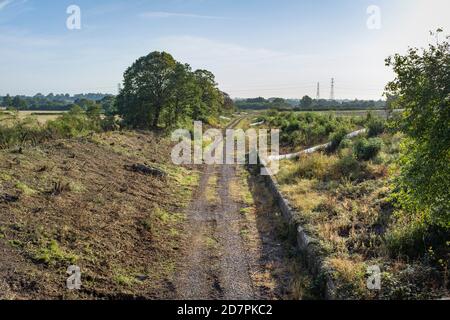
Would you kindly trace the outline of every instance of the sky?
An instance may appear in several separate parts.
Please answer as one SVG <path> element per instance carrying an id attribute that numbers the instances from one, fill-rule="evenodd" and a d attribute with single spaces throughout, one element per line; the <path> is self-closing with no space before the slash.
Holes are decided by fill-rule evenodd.
<path id="1" fill-rule="evenodd" d="M 97 0 L 0 0 L 0 95 L 33 95 L 37 93 L 82 93 L 93 92 L 116 93 L 124 71 L 138 58 L 156 50 L 170 52 L 179 62 L 188 63 L 195 69 L 208 69 L 214 73 L 220 88 L 234 97 L 272 97 L 299 98 L 306 94 L 316 98 L 317 83 L 320 83 L 320 98 L 330 98 L 331 78 L 335 78 L 335 97 L 339 99 L 381 99 L 385 84 L 395 76 L 384 62 L 385 58 L 395 53 L 405 53 L 409 46 L 425 46 L 436 39 L 428 32 L 442 26 L 448 35 L 450 28 L 450 0 Z M 66 11 L 71 4 L 80 7 L 80 29 L 68 29 L 67 22 L 73 15 Z M 378 11 L 372 11 L 374 5 Z"/>

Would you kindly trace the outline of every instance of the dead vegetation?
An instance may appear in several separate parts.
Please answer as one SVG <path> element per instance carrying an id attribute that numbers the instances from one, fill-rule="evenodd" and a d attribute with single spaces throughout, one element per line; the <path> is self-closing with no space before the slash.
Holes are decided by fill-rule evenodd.
<path id="1" fill-rule="evenodd" d="M 75 299 L 108 298 L 112 299 L 131 298 L 171 298 L 173 283 L 172 277 L 175 273 L 185 207 L 197 182 L 197 173 L 190 169 L 170 165 L 170 142 L 165 138 L 151 133 L 110 132 L 83 139 L 61 140 L 25 148 L 19 154 L 6 150 L 0 152 L 0 285 L 0 297 L 4 299 Z M 82 290 L 71 292 L 66 289 L 67 267 L 73 263 L 81 267 L 83 285 Z M 129 170 L 125 167 L 138 163 L 134 168 L 147 168 L 151 171 Z"/>

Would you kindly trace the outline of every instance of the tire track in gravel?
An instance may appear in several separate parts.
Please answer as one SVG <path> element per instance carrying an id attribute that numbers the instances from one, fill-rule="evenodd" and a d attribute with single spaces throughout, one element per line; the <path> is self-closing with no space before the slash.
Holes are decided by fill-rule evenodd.
<path id="1" fill-rule="evenodd" d="M 250 274 L 249 258 L 247 255 L 247 251 L 240 233 L 240 224 L 242 217 L 239 212 L 240 206 L 231 198 L 229 188 L 230 184 L 230 180 L 236 178 L 236 171 L 235 166 L 227 165 L 222 165 L 221 169 L 219 182 L 220 186 L 218 191 L 222 202 L 220 207 L 218 223 L 215 235 L 221 245 L 221 256 L 220 263 L 221 273 L 220 277 L 225 299 L 230 300 L 250 300 L 256 298 Z"/>
<path id="2" fill-rule="evenodd" d="M 269 276 L 273 288 L 269 288 L 259 283 L 255 283 L 255 278 L 263 274 L 271 274 L 267 266 L 281 260 L 283 254 L 280 246 L 271 230 L 261 231 L 256 220 L 252 223 L 253 235 L 256 240 L 257 244 L 252 246 L 244 240 L 241 231 L 242 225 L 250 223 L 241 215 L 242 203 L 231 196 L 230 186 L 233 179 L 244 184 L 243 178 L 238 175 L 236 165 L 219 165 L 213 166 L 203 165 L 199 185 L 187 213 L 187 222 L 186 231 L 188 235 L 184 256 L 180 264 L 181 270 L 178 275 L 175 285 L 177 299 L 196 300 L 215 300 L 219 299 L 230 300 L 273 299 L 282 297 L 279 292 L 285 289 L 285 283 L 281 283 L 273 277 Z M 221 202 L 217 204 L 209 203 L 206 195 L 211 187 L 208 182 L 213 176 L 218 184 L 213 186 Z M 237 119 L 228 128 L 234 128 L 242 119 Z M 274 214 L 271 208 L 267 214 Z M 287 272 L 279 272 L 286 276 Z M 272 239 L 270 244 L 266 239 Z"/>

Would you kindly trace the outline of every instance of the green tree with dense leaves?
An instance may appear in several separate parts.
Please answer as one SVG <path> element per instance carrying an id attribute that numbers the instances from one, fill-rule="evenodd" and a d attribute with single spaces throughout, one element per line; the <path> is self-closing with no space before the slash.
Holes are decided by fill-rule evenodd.
<path id="1" fill-rule="evenodd" d="M 223 106 L 224 110 L 229 111 L 234 111 L 236 110 L 236 106 L 233 100 L 229 95 L 228 93 L 224 92 L 222 92 L 223 98 Z"/>
<path id="2" fill-rule="evenodd" d="M 313 103 L 313 99 L 307 95 L 303 97 L 300 102 L 300 107 L 304 109 L 307 109 L 311 107 Z"/>
<path id="3" fill-rule="evenodd" d="M 281 98 L 275 98 L 271 103 L 272 108 L 280 109 L 287 108 L 291 108 L 291 105 L 288 104 L 285 99 Z"/>
<path id="4" fill-rule="evenodd" d="M 219 90 L 217 89 L 217 85 L 215 81 L 215 76 L 210 72 L 206 70 L 196 70 L 194 73 L 195 82 L 198 95 L 198 101 L 195 105 L 194 110 L 192 114 L 193 119 L 198 120 L 207 121 L 209 116 L 217 116 L 220 111 L 220 109 L 223 105 L 223 96 Z"/>
<path id="5" fill-rule="evenodd" d="M 157 127 L 162 111 L 169 106 L 174 95 L 176 62 L 174 58 L 169 54 L 164 52 L 153 52 L 146 56 L 140 58 L 130 67 L 125 71 L 124 78 L 124 86 L 117 98 L 118 112 L 124 120 L 125 124 L 139 128 L 144 128 Z"/>
<path id="6" fill-rule="evenodd" d="M 148 55 L 140 58 L 130 67 L 126 71 L 124 75 L 124 86 L 116 100 L 118 113 L 127 125 L 138 128 L 155 128 L 159 126 L 168 127 L 182 120 L 190 119 L 206 121 L 208 117 L 217 115 L 223 106 L 223 96 L 217 88 L 214 76 L 211 72 L 204 70 L 198 70 L 193 72 L 188 64 L 182 64 L 176 61 L 170 54 L 163 52 L 153 52 Z"/>
<path id="7" fill-rule="evenodd" d="M 117 113 L 115 101 L 115 97 L 113 96 L 105 96 L 104 98 L 100 100 L 100 103 L 103 110 L 105 114 L 109 116 Z"/>
<path id="8" fill-rule="evenodd" d="M 8 108 L 12 106 L 12 99 L 10 95 L 8 93 L 3 99 L 3 106 L 7 108 Z"/>
<path id="9" fill-rule="evenodd" d="M 27 108 L 27 104 L 25 100 L 18 96 L 15 96 L 12 101 L 11 105 L 14 109 L 19 110 L 25 110 Z"/>
<path id="10" fill-rule="evenodd" d="M 404 143 L 400 165 L 401 173 L 397 181 L 397 198 L 406 212 L 419 216 L 422 222 L 431 225 L 435 225 L 446 228 L 450 228 L 450 86 L 450 59 L 448 36 L 445 41 L 432 45 L 425 49 L 410 48 L 407 55 L 394 55 L 386 60 L 387 66 L 392 66 L 397 78 L 387 85 L 387 94 L 397 97 L 393 103 L 395 108 L 404 110 L 397 124 L 400 129 L 407 137 Z"/>

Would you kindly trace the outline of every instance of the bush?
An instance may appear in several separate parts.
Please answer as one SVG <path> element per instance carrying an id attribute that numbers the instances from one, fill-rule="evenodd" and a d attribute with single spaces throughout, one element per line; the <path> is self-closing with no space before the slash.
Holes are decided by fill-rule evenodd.
<path id="1" fill-rule="evenodd" d="M 386 238 L 387 247 L 391 256 L 395 258 L 398 257 L 406 256 L 410 258 L 418 258 L 430 253 L 430 250 L 433 250 L 433 257 L 429 257 L 430 262 L 436 264 L 442 259 L 446 260 L 449 248 L 448 239 L 448 231 L 441 226 L 424 223 L 414 217 L 408 217 L 397 215 L 398 220 L 387 233 Z"/>
<path id="2" fill-rule="evenodd" d="M 344 156 L 337 161 L 333 169 L 334 173 L 335 176 L 340 177 L 345 177 L 354 180 L 358 179 L 361 174 L 361 166 L 357 159 L 352 155 L 354 154 L 350 154 Z"/>
<path id="3" fill-rule="evenodd" d="M 366 127 L 367 128 L 368 136 L 370 137 L 374 137 L 384 133 L 386 126 L 386 122 L 382 119 L 378 117 L 373 117 L 369 119 L 369 120 Z"/>
<path id="4" fill-rule="evenodd" d="M 22 146 L 28 144 L 35 145 L 42 142 L 53 139 L 69 138 L 87 135 L 91 132 L 97 132 L 101 130 L 104 122 L 99 120 L 98 116 L 89 117 L 78 107 L 63 115 L 58 119 L 51 121 L 44 125 L 39 123 L 35 117 L 28 117 L 22 120 L 15 116 L 11 121 L 9 125 L 0 126 L 0 149 L 10 148 L 16 146 Z"/>
<path id="5" fill-rule="evenodd" d="M 347 138 L 344 138 L 341 142 L 339 146 L 339 150 L 344 150 L 352 147 L 353 143 L 351 139 Z"/>
<path id="6" fill-rule="evenodd" d="M 383 146 L 383 142 L 381 139 L 377 138 L 371 138 L 369 139 L 361 139 L 356 142 L 354 146 L 354 151 L 356 158 L 357 159 L 361 161 L 368 161 L 376 157 L 380 152 Z"/>
<path id="7" fill-rule="evenodd" d="M 335 139 L 337 143 L 336 148 L 345 135 L 356 128 L 353 118 L 339 116 L 337 117 L 331 114 L 306 113 L 288 112 L 279 112 L 277 113 L 267 113 L 263 118 L 270 127 L 281 128 L 281 133 L 280 142 L 284 145 L 292 147 L 304 147 L 317 145 L 328 141 L 332 134 L 336 133 Z"/>
<path id="8" fill-rule="evenodd" d="M 295 170 L 295 176 L 306 179 L 314 179 L 325 180 L 331 178 L 331 169 L 336 161 L 336 157 L 332 156 L 328 156 L 320 153 L 316 153 L 305 157 L 300 159 Z"/>
<path id="9" fill-rule="evenodd" d="M 337 131 L 330 136 L 331 142 L 331 143 L 328 149 L 329 152 L 333 152 L 337 150 L 341 143 L 346 137 L 348 133 L 346 129 L 344 128 L 339 128 Z"/>

